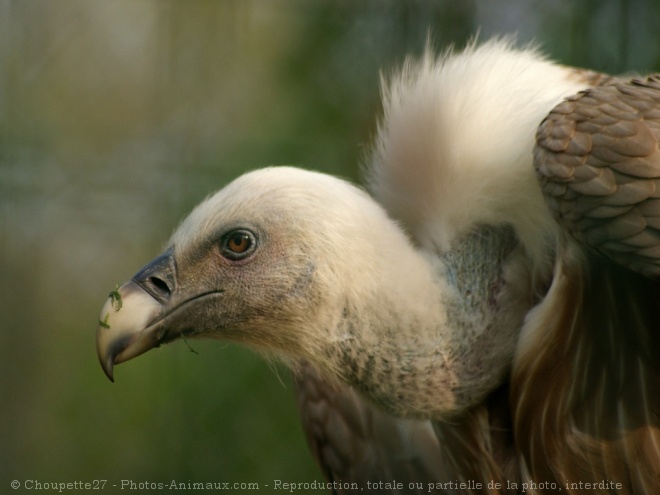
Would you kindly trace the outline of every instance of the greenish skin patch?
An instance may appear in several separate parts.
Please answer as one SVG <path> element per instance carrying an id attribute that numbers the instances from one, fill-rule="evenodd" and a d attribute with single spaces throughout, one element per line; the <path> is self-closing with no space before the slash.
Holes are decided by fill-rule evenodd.
<path id="1" fill-rule="evenodd" d="M 122 307 L 122 300 L 121 295 L 119 292 L 119 287 L 117 284 L 116 287 L 111 293 L 110 291 L 109 297 L 111 300 L 112 307 L 118 312 Z M 99 325 L 105 328 L 109 329 L 111 327 L 108 323 L 109 313 L 107 313 L 103 320 L 99 320 Z"/>
<path id="2" fill-rule="evenodd" d="M 104 318 L 104 320 L 100 320 L 99 318 L 99 325 L 105 328 L 109 329 L 110 327 L 110 326 L 107 322 L 109 317 L 109 313 L 107 313 Z"/>
<path id="3" fill-rule="evenodd" d="M 109 295 L 112 301 L 112 305 L 116 312 L 120 310 L 122 306 L 122 302 L 121 295 L 118 290 L 120 286 L 116 285 L 116 289 L 112 291 Z"/>

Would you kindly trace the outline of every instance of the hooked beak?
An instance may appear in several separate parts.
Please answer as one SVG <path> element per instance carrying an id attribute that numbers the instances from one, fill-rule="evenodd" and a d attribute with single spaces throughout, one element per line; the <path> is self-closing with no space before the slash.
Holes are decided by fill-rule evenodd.
<path id="1" fill-rule="evenodd" d="M 165 315 L 176 286 L 176 267 L 172 251 L 169 250 L 146 266 L 129 281 L 110 294 L 100 313 L 96 340 L 98 357 L 102 368 L 108 378 L 113 381 L 113 365 L 127 361 L 165 342 L 173 340 L 178 336 L 159 323 Z"/>

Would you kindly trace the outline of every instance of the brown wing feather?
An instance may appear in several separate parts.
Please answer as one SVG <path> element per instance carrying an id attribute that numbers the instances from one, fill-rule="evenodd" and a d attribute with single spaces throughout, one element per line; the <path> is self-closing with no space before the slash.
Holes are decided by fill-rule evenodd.
<path id="1" fill-rule="evenodd" d="M 660 334 L 657 327 L 660 320 L 660 284 L 600 257 L 592 257 L 586 265 L 582 257 L 563 250 L 560 254 L 554 282 L 546 299 L 529 319 L 512 377 L 512 395 L 516 440 L 530 477 L 539 482 L 553 483 L 567 494 L 602 493 L 625 495 L 660 494 L 660 363 L 656 352 L 660 347 Z M 559 493 L 556 489 L 538 490 L 539 494 Z M 568 250 L 580 249 L 569 243 Z"/>
<path id="2" fill-rule="evenodd" d="M 296 376 L 296 392 L 301 421 L 310 449 L 328 481 L 358 484 L 359 490 L 369 491 L 367 483 L 391 482 L 397 481 L 405 484 L 405 490 L 388 489 L 384 486 L 370 491 L 383 494 L 416 493 L 427 493 L 429 483 L 439 481 L 438 468 L 441 464 L 438 440 L 429 422 L 398 420 L 383 413 L 360 398 L 350 387 L 327 381 L 310 364 L 305 364 Z M 408 482 L 422 483 L 423 489 L 409 490 Z M 354 491 L 337 489 L 337 494 L 352 493 Z"/>
<path id="3" fill-rule="evenodd" d="M 561 224 L 576 238 L 621 264 L 653 278 L 660 278 L 660 148 L 660 75 L 645 79 L 619 80 L 581 92 L 556 106 L 538 129 L 534 158 L 535 166 L 547 203 Z"/>
<path id="4" fill-rule="evenodd" d="M 503 387 L 494 392 L 482 406 L 478 406 L 461 418 L 443 423 L 397 419 L 382 412 L 356 394 L 350 387 L 327 381 L 309 365 L 303 365 L 296 378 L 296 393 L 303 429 L 310 447 L 327 480 L 345 483 L 357 483 L 358 490 L 337 490 L 336 493 L 420 494 L 425 493 L 445 494 L 464 493 L 468 495 L 518 493 L 507 489 L 507 481 L 515 483 L 518 479 L 517 457 L 514 452 L 507 387 Z M 389 489 L 368 489 L 367 483 L 396 481 L 403 484 L 403 490 Z M 473 482 L 469 489 L 459 489 L 451 483 Z M 500 489 L 487 486 L 489 481 L 499 483 Z M 475 481 L 482 483 L 481 489 L 474 488 Z"/>

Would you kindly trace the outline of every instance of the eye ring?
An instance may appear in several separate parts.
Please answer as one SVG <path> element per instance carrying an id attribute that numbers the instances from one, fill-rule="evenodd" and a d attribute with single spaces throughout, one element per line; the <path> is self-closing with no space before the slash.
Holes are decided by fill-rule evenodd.
<path id="1" fill-rule="evenodd" d="M 222 237 L 220 245 L 222 256 L 230 260 L 234 261 L 246 259 L 253 254 L 257 246 L 257 240 L 255 235 L 251 231 L 244 229 L 236 229 L 227 233 Z"/>

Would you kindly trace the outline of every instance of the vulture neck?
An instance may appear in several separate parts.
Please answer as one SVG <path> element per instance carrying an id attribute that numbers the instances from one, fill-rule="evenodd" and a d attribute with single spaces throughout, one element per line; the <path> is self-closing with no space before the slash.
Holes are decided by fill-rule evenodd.
<path id="1" fill-rule="evenodd" d="M 529 297 L 516 287 L 510 261 L 522 256 L 511 228 L 481 227 L 455 241 L 448 251 L 435 253 L 411 249 L 412 253 L 401 253 L 398 259 L 380 265 L 379 276 L 357 297 L 342 300 L 325 326 L 331 338 L 323 352 L 334 375 L 339 376 L 376 404 L 399 417 L 444 419 L 453 416 L 478 403 L 500 383 L 513 357 L 515 339 L 527 306 L 516 302 L 516 297 L 525 302 Z"/>

